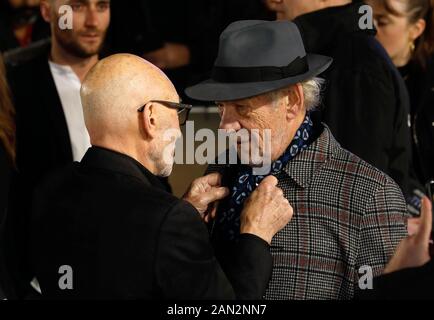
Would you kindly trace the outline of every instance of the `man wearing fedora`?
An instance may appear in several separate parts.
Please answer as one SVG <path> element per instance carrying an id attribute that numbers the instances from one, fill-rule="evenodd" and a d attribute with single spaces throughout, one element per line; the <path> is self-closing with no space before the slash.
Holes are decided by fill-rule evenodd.
<path id="1" fill-rule="evenodd" d="M 317 120 L 311 111 L 319 104 L 322 80 L 316 77 L 327 69 L 332 63 L 331 58 L 306 52 L 297 25 L 287 21 L 239 21 L 231 24 L 221 35 L 218 56 L 216 60 L 211 79 L 187 89 L 185 93 L 193 99 L 217 102 L 221 115 L 220 129 L 235 132 L 245 129 L 250 132 L 256 128 L 259 132 L 259 141 L 265 141 L 265 130 L 270 130 L 271 169 L 269 173 L 279 180 L 279 186 L 294 209 L 294 219 L 272 240 L 271 249 L 274 260 L 273 273 L 265 298 L 270 299 L 352 299 L 359 289 L 369 286 L 369 279 L 380 274 L 400 241 L 406 236 L 405 220 L 406 206 L 401 190 L 392 179 L 340 146 L 326 125 Z M 248 164 L 209 165 L 208 172 L 217 171 L 223 175 L 223 181 L 231 189 L 231 194 L 219 204 L 215 220 L 210 226 L 211 237 L 218 257 L 224 269 L 233 258 L 231 249 L 239 237 L 240 215 L 244 202 L 266 175 L 255 175 L 254 167 L 259 164 L 251 159 Z M 246 141 L 238 141 L 236 146 L 239 158 Z M 264 153 L 265 147 L 260 143 L 259 150 Z"/>

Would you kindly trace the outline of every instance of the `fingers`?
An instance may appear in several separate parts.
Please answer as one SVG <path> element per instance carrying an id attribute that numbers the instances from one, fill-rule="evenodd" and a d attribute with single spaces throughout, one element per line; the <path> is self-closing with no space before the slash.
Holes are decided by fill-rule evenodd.
<path id="1" fill-rule="evenodd" d="M 273 187 L 277 186 L 278 182 L 278 179 L 275 177 L 271 175 L 264 178 L 264 180 L 260 183 L 263 184 L 268 184 L 273 186 Z"/>
<path id="2" fill-rule="evenodd" d="M 282 200 L 286 200 L 286 198 L 284 198 L 283 190 L 280 188 L 276 188 L 275 196 L 284 199 Z"/>
<path id="3" fill-rule="evenodd" d="M 419 230 L 417 232 L 415 236 L 422 241 L 428 243 L 430 239 L 432 228 L 432 205 L 430 200 L 426 197 L 425 196 L 422 200 L 422 208 L 421 213 Z"/>
<path id="4" fill-rule="evenodd" d="M 211 219 L 210 215 L 205 215 L 205 218 L 204 216 L 203 220 L 207 225 L 211 220 Z"/>
<path id="5" fill-rule="evenodd" d="M 213 188 L 207 192 L 202 195 L 202 197 L 201 201 L 205 204 L 207 205 L 212 203 L 215 201 L 221 200 L 228 196 L 229 194 L 229 189 L 225 187 L 220 187 L 218 188 Z"/>
<path id="6" fill-rule="evenodd" d="M 212 173 L 201 178 L 202 179 L 208 184 L 213 187 L 217 187 L 221 186 L 222 175 L 220 173 L 214 172 L 216 173 Z"/>
<path id="7" fill-rule="evenodd" d="M 410 236 L 414 235 L 418 232 L 420 224 L 420 218 L 409 218 L 407 221 L 407 227 L 408 235 Z"/>
<path id="8" fill-rule="evenodd" d="M 273 176 L 267 176 L 267 177 L 263 179 L 263 181 L 259 184 L 258 189 L 260 191 L 270 192 L 273 191 L 276 186 L 277 186 L 278 182 L 277 178 Z"/>
<path id="9" fill-rule="evenodd" d="M 209 223 L 210 221 L 215 219 L 219 202 L 217 201 L 211 204 L 207 214 L 206 214 L 204 219 L 205 223 Z"/>
<path id="10" fill-rule="evenodd" d="M 209 214 L 209 216 L 211 219 L 215 219 L 216 215 L 219 202 L 218 203 L 217 201 L 213 203 L 212 208 Z"/>
<path id="11" fill-rule="evenodd" d="M 283 220 L 286 221 L 282 227 L 291 221 L 294 213 L 293 208 L 290 204 L 288 200 L 282 196 L 281 198 L 280 196 L 280 205 L 282 209 L 283 214 L 282 217 Z"/>

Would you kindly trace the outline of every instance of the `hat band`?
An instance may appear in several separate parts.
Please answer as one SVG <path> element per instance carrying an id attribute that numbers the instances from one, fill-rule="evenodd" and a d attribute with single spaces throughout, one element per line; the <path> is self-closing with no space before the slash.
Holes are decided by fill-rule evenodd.
<path id="1" fill-rule="evenodd" d="M 298 57 L 287 66 L 283 67 L 224 67 L 214 66 L 212 73 L 212 79 L 219 82 L 230 83 L 258 82 L 279 80 L 300 75 L 307 72 L 309 69 L 306 56 L 304 57 Z"/>

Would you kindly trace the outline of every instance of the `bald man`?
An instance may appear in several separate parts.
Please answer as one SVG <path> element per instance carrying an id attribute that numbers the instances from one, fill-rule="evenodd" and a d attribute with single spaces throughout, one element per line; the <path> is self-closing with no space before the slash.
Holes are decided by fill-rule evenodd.
<path id="1" fill-rule="evenodd" d="M 157 176 L 169 176 L 172 169 L 174 152 L 174 140 L 164 139 L 165 133 L 171 132 L 173 137 L 180 136 L 179 113 L 188 106 L 179 104 L 179 98 L 172 84 L 159 69 L 139 57 L 123 54 L 109 57 L 99 62 L 88 74 L 81 88 L 81 94 L 85 120 L 92 146 L 81 161 L 56 172 L 41 185 L 36 193 L 33 207 L 31 260 L 44 298 L 55 299 L 131 298 L 136 299 L 261 299 L 271 274 L 272 262 L 269 247 L 272 237 L 288 223 L 292 215 L 292 209 L 280 190 L 274 177 L 267 178 L 251 196 L 242 214 L 241 239 L 237 245 L 238 255 L 225 275 L 215 258 L 203 220 L 210 220 L 214 212 L 206 212 L 213 202 L 227 196 L 228 190 L 220 186 L 220 177 L 217 173 L 195 180 L 181 201 L 164 191 Z"/>

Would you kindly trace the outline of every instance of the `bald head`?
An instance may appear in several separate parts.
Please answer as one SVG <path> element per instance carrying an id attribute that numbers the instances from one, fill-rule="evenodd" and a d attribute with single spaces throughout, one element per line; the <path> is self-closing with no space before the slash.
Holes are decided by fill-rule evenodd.
<path id="1" fill-rule="evenodd" d="M 89 72 L 82 85 L 81 96 L 86 125 L 92 140 L 99 140 L 102 136 L 113 135 L 127 135 L 136 134 L 140 130 L 137 120 L 138 116 L 137 109 L 151 100 L 164 100 L 175 101 L 179 99 L 174 86 L 161 70 L 145 60 L 137 56 L 128 54 L 117 54 L 102 60 Z"/>
<path id="2" fill-rule="evenodd" d="M 161 70 L 140 57 L 128 54 L 117 54 L 102 60 L 91 69 L 84 81 L 81 88 L 81 96 L 86 126 L 89 132 L 92 145 L 103 147 L 126 154 L 134 158 L 155 174 L 165 176 L 169 175 L 172 169 L 176 138 L 180 136 L 179 121 L 176 109 L 168 108 L 160 103 L 150 102 L 152 100 L 162 100 L 174 102 L 179 102 L 179 98 L 173 85 Z M 175 132 L 168 140 L 167 132 Z M 141 108 L 141 112 L 137 111 Z"/>

